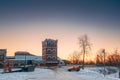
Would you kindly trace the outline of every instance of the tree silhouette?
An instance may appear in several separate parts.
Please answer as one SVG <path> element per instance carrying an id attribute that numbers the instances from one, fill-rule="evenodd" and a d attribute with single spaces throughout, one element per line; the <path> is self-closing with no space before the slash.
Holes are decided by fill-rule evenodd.
<path id="1" fill-rule="evenodd" d="M 81 55 L 78 51 L 74 51 L 73 53 L 69 54 L 68 59 L 68 60 L 74 64 L 79 64 Z"/>
<path id="2" fill-rule="evenodd" d="M 83 54 L 83 61 L 82 66 L 84 70 L 84 63 L 85 55 L 91 48 L 91 44 L 89 39 L 87 35 L 85 35 L 87 34 L 83 35 L 78 38 L 79 42 L 79 46 L 81 50 L 81 51 Z"/>

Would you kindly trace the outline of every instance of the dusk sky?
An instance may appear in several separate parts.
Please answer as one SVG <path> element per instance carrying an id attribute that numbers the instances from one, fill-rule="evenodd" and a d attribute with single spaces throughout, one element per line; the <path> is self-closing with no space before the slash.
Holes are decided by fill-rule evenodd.
<path id="1" fill-rule="evenodd" d="M 120 50 L 120 0 L 0 0 L 0 48 L 3 49 L 7 49 L 8 53 L 6 54 L 10 55 L 14 55 L 14 52 L 19 51 L 27 51 L 33 54 L 37 55 L 41 55 L 42 53 L 42 41 L 46 38 L 58 39 L 58 56 L 65 59 L 68 55 L 76 50 L 79 50 L 78 39 L 79 36 L 82 35 L 87 34 L 89 37 L 92 44 L 92 55 L 95 55 L 98 50 L 102 48 L 104 48 L 109 52 L 113 52 L 116 48 Z"/>

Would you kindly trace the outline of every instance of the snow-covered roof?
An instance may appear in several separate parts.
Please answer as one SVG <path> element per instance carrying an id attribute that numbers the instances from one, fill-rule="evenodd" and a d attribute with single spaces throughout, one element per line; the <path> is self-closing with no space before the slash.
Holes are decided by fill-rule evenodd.
<path id="1" fill-rule="evenodd" d="M 29 60 L 41 60 L 42 62 L 42 57 L 40 56 L 30 56 L 26 55 L 28 56 L 24 56 L 20 55 L 22 56 L 15 56 L 15 60 L 26 60 L 24 59 Z"/>

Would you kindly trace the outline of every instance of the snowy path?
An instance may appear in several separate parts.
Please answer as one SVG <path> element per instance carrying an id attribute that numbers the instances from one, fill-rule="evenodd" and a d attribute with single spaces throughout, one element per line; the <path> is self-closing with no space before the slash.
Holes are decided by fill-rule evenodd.
<path id="1" fill-rule="evenodd" d="M 55 70 L 51 70 L 50 74 L 49 72 L 45 75 L 47 76 L 38 76 L 32 77 L 26 80 L 84 80 L 86 79 L 82 79 L 78 76 L 76 74 L 64 71 L 65 70 L 53 69 Z"/>

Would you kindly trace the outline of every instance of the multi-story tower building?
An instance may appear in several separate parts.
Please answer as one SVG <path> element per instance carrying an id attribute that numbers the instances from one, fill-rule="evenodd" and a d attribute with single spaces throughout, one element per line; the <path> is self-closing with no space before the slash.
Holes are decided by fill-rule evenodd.
<path id="1" fill-rule="evenodd" d="M 42 59 L 46 65 L 57 65 L 58 64 L 57 55 L 57 43 L 58 41 L 57 40 L 49 39 L 44 39 L 46 40 L 42 41 Z"/>

